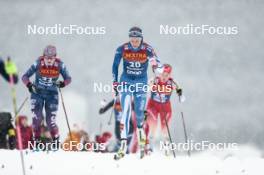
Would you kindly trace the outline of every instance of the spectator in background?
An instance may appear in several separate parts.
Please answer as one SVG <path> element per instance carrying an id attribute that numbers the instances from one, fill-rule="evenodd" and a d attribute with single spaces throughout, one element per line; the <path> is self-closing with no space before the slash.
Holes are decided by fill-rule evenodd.
<path id="1" fill-rule="evenodd" d="M 0 149 L 15 149 L 16 142 L 15 135 L 15 130 L 12 124 L 12 117 L 10 113 L 8 112 L 0 112 Z"/>
<path id="2" fill-rule="evenodd" d="M 1 74 L 3 78 L 8 82 L 10 82 L 12 78 L 15 85 L 16 83 L 17 85 L 18 79 L 17 68 L 15 64 L 8 55 L 6 62 L 0 57 L 0 76 Z"/>
<path id="3" fill-rule="evenodd" d="M 26 116 L 21 115 L 20 117 L 19 115 L 16 121 L 16 126 L 19 127 L 20 127 L 21 137 L 22 148 L 20 149 L 27 149 L 29 145 L 29 142 L 31 142 L 33 137 L 32 132 L 32 127 L 28 125 L 28 120 Z M 18 143 L 18 140 L 17 135 L 16 138 L 16 143 Z M 17 150 L 18 148 L 19 150 L 18 145 L 18 144 L 16 146 Z"/>
<path id="4" fill-rule="evenodd" d="M 109 147 L 111 143 L 110 143 L 112 136 L 112 134 L 111 133 L 106 131 L 107 132 L 105 132 L 101 135 L 97 135 L 95 138 L 96 143 L 100 144 L 104 144 L 105 145 L 105 149 L 103 150 L 94 150 L 97 152 L 110 152 Z"/>
<path id="5" fill-rule="evenodd" d="M 80 143 L 84 145 L 84 144 L 89 143 L 90 143 L 89 137 L 88 133 L 81 129 L 79 127 L 77 124 L 74 124 L 73 128 L 70 135 L 70 133 L 68 133 L 68 135 L 63 144 L 64 144 L 63 150 L 64 149 L 66 151 L 89 151 L 84 149 L 83 150 L 79 150 L 75 145 L 79 144 Z M 70 142 L 74 143 L 75 144 L 70 144 Z M 71 145 L 73 146 L 70 146 Z"/>

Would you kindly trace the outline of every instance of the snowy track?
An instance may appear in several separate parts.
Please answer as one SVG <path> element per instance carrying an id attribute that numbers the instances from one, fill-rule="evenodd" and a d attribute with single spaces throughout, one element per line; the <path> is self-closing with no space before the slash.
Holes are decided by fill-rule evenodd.
<path id="1" fill-rule="evenodd" d="M 232 154 L 228 153 L 213 154 L 208 152 L 194 155 L 190 158 L 183 156 L 179 156 L 175 159 L 172 157 L 166 157 L 157 153 L 140 160 L 138 159 L 137 155 L 129 155 L 119 161 L 113 161 L 113 154 L 107 153 L 108 154 L 81 152 L 69 152 L 59 151 L 57 152 L 52 152 L 48 153 L 40 152 L 31 152 L 25 154 L 26 170 L 27 175 L 107 175 L 111 174 L 120 175 L 141 175 L 166 174 L 173 175 L 171 174 L 180 175 L 211 175 L 215 174 L 222 175 L 264 175 L 264 159 L 254 152 L 248 151 L 246 153 L 250 153 L 250 156 L 237 156 L 236 153 Z M 21 167 L 19 153 L 18 151 L 12 151 L 0 150 L 0 175 L 21 175 Z M 242 151 L 243 155 L 245 151 Z"/>

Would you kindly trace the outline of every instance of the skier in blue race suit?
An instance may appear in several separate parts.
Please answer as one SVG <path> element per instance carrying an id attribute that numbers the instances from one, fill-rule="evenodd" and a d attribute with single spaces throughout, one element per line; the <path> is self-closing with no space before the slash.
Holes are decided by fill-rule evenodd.
<path id="1" fill-rule="evenodd" d="M 31 108 L 33 115 L 33 127 L 34 141 L 39 142 L 40 138 L 41 130 L 41 124 L 44 118 L 42 112 L 44 107 L 46 115 L 46 122 L 54 142 L 59 143 L 59 132 L 58 127 L 56 123 L 56 115 L 58 108 L 58 88 L 63 88 L 71 82 L 71 78 L 64 64 L 60 59 L 56 57 L 57 53 L 56 50 L 56 46 L 48 45 L 44 50 L 43 56 L 40 56 L 36 61 L 26 72 L 22 77 L 22 82 L 26 85 L 28 89 L 31 94 Z M 35 73 L 35 81 L 32 83 L 29 78 Z M 58 81 L 60 74 L 63 76 L 64 81 Z"/>
<path id="2" fill-rule="evenodd" d="M 138 27 L 132 27 L 129 31 L 129 42 L 124 44 L 117 48 L 115 55 L 113 64 L 112 68 L 113 80 L 113 87 L 117 94 L 121 96 L 122 115 L 120 123 L 121 135 L 121 145 L 119 150 L 113 158 L 117 160 L 121 158 L 125 155 L 127 148 L 127 136 L 129 132 L 129 123 L 131 115 L 131 109 L 132 97 L 134 102 L 134 109 L 136 114 L 137 124 L 137 131 L 138 141 L 140 148 L 140 155 L 141 159 L 144 155 L 144 151 L 145 141 L 146 140 L 144 131 L 142 127 L 144 120 L 144 113 L 146 102 L 147 89 L 146 88 L 148 81 L 147 71 L 149 63 L 150 63 L 154 71 L 159 67 L 160 67 L 160 63 L 152 47 L 143 41 L 142 30 Z M 118 70 L 121 59 L 123 62 L 123 72 L 121 75 L 120 80 L 118 80 Z"/>

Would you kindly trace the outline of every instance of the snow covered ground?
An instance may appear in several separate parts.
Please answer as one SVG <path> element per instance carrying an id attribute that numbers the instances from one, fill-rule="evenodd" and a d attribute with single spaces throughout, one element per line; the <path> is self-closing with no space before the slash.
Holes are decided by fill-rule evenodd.
<path id="1" fill-rule="evenodd" d="M 100 153 L 78 152 L 66 152 L 62 151 L 46 153 L 44 152 L 31 152 L 25 154 L 26 170 L 26 175 L 107 175 L 111 174 L 120 175 L 143 175 L 164 174 L 187 175 L 241 175 L 264 175 L 264 160 L 260 152 L 252 148 L 247 147 L 234 151 L 227 150 L 219 152 L 209 151 L 196 154 L 193 154 L 191 158 L 184 155 L 177 156 L 177 158 L 170 157 L 166 157 L 160 153 L 156 153 L 141 160 L 135 154 L 126 156 L 125 158 L 119 161 L 113 161 L 113 154 L 109 153 L 104 154 Z M 14 151 L 0 150 L 0 175 L 22 175 L 21 170 L 19 151 Z"/>

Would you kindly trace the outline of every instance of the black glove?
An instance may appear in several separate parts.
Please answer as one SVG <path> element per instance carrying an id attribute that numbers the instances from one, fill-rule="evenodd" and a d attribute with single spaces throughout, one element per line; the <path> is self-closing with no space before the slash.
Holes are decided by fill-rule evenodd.
<path id="1" fill-rule="evenodd" d="M 30 93 L 36 93 L 36 89 L 35 85 L 30 82 L 27 84 L 27 87 Z"/>
<path id="2" fill-rule="evenodd" d="M 105 112 L 104 108 L 100 108 L 99 110 L 99 114 L 103 114 Z"/>
<path id="3" fill-rule="evenodd" d="M 144 113 L 144 121 L 146 121 L 148 116 L 149 115 L 147 110 L 145 110 Z"/>
<path id="4" fill-rule="evenodd" d="M 115 96 L 117 96 L 119 92 L 118 91 L 118 87 L 119 83 L 117 82 L 113 82 L 113 88 L 115 92 Z"/>
<path id="5" fill-rule="evenodd" d="M 176 90 L 177 94 L 180 96 L 182 96 L 182 90 L 183 89 L 179 88 L 177 89 Z"/>
<path id="6" fill-rule="evenodd" d="M 66 87 L 65 86 L 65 85 L 64 81 L 59 81 L 56 83 L 57 87 L 62 88 Z"/>

